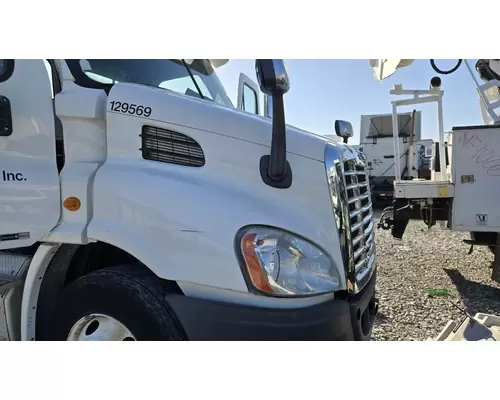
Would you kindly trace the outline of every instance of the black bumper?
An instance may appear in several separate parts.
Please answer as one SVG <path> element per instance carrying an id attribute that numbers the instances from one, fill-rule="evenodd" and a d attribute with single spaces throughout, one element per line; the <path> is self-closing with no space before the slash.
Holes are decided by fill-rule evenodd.
<path id="1" fill-rule="evenodd" d="M 262 340 L 274 341 L 283 340 L 289 341 L 302 340 L 332 340 L 336 341 L 369 340 L 371 336 L 374 321 L 377 311 L 377 303 L 375 299 L 375 292 L 376 270 L 369 282 L 361 292 L 345 299 L 336 299 L 308 307 L 295 309 L 275 309 L 246 306 L 237 304 L 213 301 L 177 295 L 169 295 L 167 299 L 172 309 L 175 313 L 189 340 L 203 340 L 207 341 L 230 340 L 255 341 Z"/>

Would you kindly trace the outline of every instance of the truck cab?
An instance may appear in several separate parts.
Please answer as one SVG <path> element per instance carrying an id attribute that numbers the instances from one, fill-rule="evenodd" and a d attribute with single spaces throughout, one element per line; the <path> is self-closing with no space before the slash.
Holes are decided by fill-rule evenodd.
<path id="1" fill-rule="evenodd" d="M 282 60 L 256 60 L 257 83 L 241 75 L 237 106 L 233 105 L 215 71 L 228 60 L 86 60 L 0 60 L 0 289 L 4 308 L 0 318 L 0 336 L 5 340 L 368 340 L 378 306 L 375 295 L 376 257 L 370 191 L 363 162 L 354 148 L 286 124 L 283 97 L 289 88 L 288 72 Z M 267 96 L 266 115 L 260 115 L 259 89 Z"/>

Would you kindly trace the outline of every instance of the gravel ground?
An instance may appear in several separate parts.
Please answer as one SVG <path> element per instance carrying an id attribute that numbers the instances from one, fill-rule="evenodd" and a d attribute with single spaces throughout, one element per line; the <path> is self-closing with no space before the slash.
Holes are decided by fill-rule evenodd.
<path id="1" fill-rule="evenodd" d="M 500 284 L 491 280 L 491 264 L 494 257 L 486 247 L 474 247 L 474 252 L 470 255 L 466 255 L 470 247 L 461 240 L 470 238 L 468 234 L 449 231 L 441 228 L 437 225 L 428 230 L 424 223 L 419 221 L 411 221 L 405 232 L 403 245 L 393 245 L 390 231 L 376 230 L 376 241 L 378 260 L 378 271 L 377 294 L 380 301 L 378 317 L 373 331 L 372 340 L 425 340 L 429 338 L 435 338 L 450 320 L 460 321 L 465 315 L 454 304 L 473 314 L 480 312 L 500 314 Z M 442 288 L 448 292 L 435 293 Z M 429 290 L 434 291 L 434 295 L 429 294 Z M 380 215 L 379 209 L 375 216 Z"/>

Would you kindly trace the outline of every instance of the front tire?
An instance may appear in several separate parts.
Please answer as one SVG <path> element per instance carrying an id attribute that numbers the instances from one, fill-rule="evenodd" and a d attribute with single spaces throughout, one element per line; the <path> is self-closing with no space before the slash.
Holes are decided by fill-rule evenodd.
<path id="1" fill-rule="evenodd" d="M 137 266 L 118 266 L 98 270 L 82 277 L 69 284 L 60 294 L 54 313 L 48 340 L 66 341 L 71 340 L 94 341 L 127 341 L 134 340 L 147 341 L 170 340 L 184 340 L 184 335 L 174 316 L 164 298 L 166 294 L 158 280 L 151 272 Z"/>

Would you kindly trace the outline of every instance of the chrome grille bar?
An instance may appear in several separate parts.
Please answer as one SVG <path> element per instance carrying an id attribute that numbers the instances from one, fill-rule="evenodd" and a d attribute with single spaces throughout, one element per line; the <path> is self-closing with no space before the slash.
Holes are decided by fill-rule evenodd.
<path id="1" fill-rule="evenodd" d="M 365 244 L 366 242 L 366 241 L 370 236 L 373 230 L 373 226 L 374 226 L 372 222 L 371 221 L 368 227 L 363 234 L 359 234 L 358 236 L 354 237 L 353 242 L 353 246 L 355 246 L 363 239 L 365 239 Z"/>
<path id="2" fill-rule="evenodd" d="M 371 206 L 371 204 L 368 205 L 363 207 L 359 209 L 355 210 L 350 213 L 350 218 L 354 218 L 355 217 L 361 213 L 365 213 L 369 211 Z M 370 214 L 362 221 L 365 222 L 365 219 L 371 219 L 371 214 Z"/>
<path id="3" fill-rule="evenodd" d="M 345 175 L 349 176 L 356 175 L 363 175 L 364 177 L 365 173 L 364 171 L 351 171 L 347 170 L 346 172 L 345 170 Z"/>
<path id="4" fill-rule="evenodd" d="M 373 215 L 368 215 L 361 221 L 353 225 L 352 224 L 351 231 L 354 232 L 355 232 L 359 230 L 362 226 L 366 224 L 371 220 L 372 216 Z"/>
<path id="5" fill-rule="evenodd" d="M 346 190 L 352 190 L 356 188 L 361 188 L 366 187 L 368 186 L 368 182 L 362 182 L 364 183 L 359 183 L 348 185 L 346 188 Z"/>
<path id="6" fill-rule="evenodd" d="M 348 203 L 351 204 L 357 201 L 368 199 L 370 198 L 370 194 L 369 193 L 362 195 L 358 196 L 354 196 L 348 199 Z M 371 207 L 371 204 L 370 205 Z"/>

